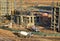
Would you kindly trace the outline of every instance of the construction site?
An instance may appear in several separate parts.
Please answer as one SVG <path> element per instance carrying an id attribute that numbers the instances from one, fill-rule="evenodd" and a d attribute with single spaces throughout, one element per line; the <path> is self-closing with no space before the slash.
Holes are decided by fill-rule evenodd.
<path id="1" fill-rule="evenodd" d="M 0 41 L 60 41 L 60 0 L 0 0 Z"/>

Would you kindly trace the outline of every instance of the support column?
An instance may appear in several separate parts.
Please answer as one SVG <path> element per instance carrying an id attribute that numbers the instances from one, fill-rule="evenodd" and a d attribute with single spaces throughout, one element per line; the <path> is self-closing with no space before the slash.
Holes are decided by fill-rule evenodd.
<path id="1" fill-rule="evenodd" d="M 19 24 L 19 16 L 17 16 L 17 24 Z"/>
<path id="2" fill-rule="evenodd" d="M 59 8 L 59 17 L 58 21 L 59 31 L 60 33 L 60 6 Z"/>
<path id="3" fill-rule="evenodd" d="M 32 16 L 32 22 L 34 26 L 34 16 Z"/>
<path id="4" fill-rule="evenodd" d="M 29 22 L 31 25 L 31 17 L 29 15 Z"/>
<path id="5" fill-rule="evenodd" d="M 23 24 L 23 16 L 21 16 L 21 24 Z"/>
<path id="6" fill-rule="evenodd" d="M 56 31 L 56 24 L 55 26 L 56 22 L 56 8 L 54 8 L 54 31 Z"/>

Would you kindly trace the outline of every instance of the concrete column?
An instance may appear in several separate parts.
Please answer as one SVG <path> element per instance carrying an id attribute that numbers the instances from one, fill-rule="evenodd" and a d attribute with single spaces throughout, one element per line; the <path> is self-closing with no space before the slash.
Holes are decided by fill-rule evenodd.
<path id="1" fill-rule="evenodd" d="M 21 25 L 23 22 L 23 16 L 21 14 Z"/>
<path id="2" fill-rule="evenodd" d="M 17 16 L 17 24 L 19 24 L 19 16 Z"/>
<path id="3" fill-rule="evenodd" d="M 29 15 L 29 23 L 31 23 L 31 17 Z"/>
<path id="4" fill-rule="evenodd" d="M 60 33 L 60 6 L 59 8 L 59 17 L 58 22 L 59 26 L 58 24 L 59 28 L 58 29 Z"/>
<path id="5" fill-rule="evenodd" d="M 56 22 L 56 8 L 54 8 L 54 31 L 56 31 L 56 24 L 55 26 Z"/>
<path id="6" fill-rule="evenodd" d="M 32 22 L 34 26 L 34 16 L 32 16 Z"/>
<path id="7" fill-rule="evenodd" d="M 41 19 L 39 15 L 39 22 L 41 21 Z M 40 24 L 40 23 L 39 24 Z"/>

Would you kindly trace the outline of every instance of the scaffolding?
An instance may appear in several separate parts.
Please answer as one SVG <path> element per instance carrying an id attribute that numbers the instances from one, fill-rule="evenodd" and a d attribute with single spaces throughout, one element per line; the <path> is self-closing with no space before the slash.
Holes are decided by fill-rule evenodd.
<path id="1" fill-rule="evenodd" d="M 60 17 L 59 19 L 60 12 L 59 8 L 60 10 L 60 8 L 59 4 L 55 3 L 57 4 L 53 4 L 53 12 L 51 20 L 51 27 L 55 32 L 57 28 L 59 32 L 60 30 L 59 27 L 60 29 L 59 24 L 60 24 L 59 21 Z"/>
<path id="2" fill-rule="evenodd" d="M 13 1 L 7 0 L 0 0 L 0 6 L 1 10 L 0 8 L 1 12 L 0 14 L 3 15 L 11 15 L 11 11 L 15 10 L 14 9 L 14 1 L 12 0 Z"/>

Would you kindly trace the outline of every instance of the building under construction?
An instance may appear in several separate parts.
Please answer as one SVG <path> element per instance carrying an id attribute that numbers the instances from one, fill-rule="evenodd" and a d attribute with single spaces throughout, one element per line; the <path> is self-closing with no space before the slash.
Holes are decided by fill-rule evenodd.
<path id="1" fill-rule="evenodd" d="M 60 20 L 59 19 L 60 19 L 60 3 L 57 1 L 57 2 L 52 1 L 51 4 L 46 5 L 47 3 L 45 4 L 45 3 L 42 3 L 40 4 L 40 3 L 35 4 L 35 3 L 29 3 L 29 4 L 34 4 L 31 6 L 30 5 L 27 5 L 29 7 L 23 6 L 24 5 L 24 2 L 22 0 L 16 1 L 16 0 L 0 0 L 0 16 L 6 16 L 6 15 L 9 15 L 11 17 L 11 21 L 12 23 L 15 23 L 19 25 L 23 25 L 23 24 L 27 26 L 32 26 L 32 25 L 43 25 L 44 23 L 42 23 L 43 21 L 42 21 L 42 17 L 41 16 L 43 16 L 43 14 L 45 14 L 46 13 L 48 14 L 48 16 L 50 16 L 50 21 L 48 21 L 49 22 L 49 27 L 54 30 L 55 32 L 56 28 L 58 29 L 58 31 L 60 31 Z M 47 10 L 43 8 L 43 10 L 42 11 L 40 11 L 41 9 L 40 9 L 40 6 L 47 6 L 47 7 L 50 6 L 51 7 L 51 10 L 48 11 L 48 10 Z M 45 4 L 45 5 L 42 5 L 42 4 Z M 28 4 L 27 2 L 25 2 L 26 3 Z M 50 14 L 48 14 L 50 12 Z M 45 23 L 46 23 L 46 20 Z M 18 5 L 19 4 L 19 5 Z M 17 5 L 18 5 L 18 6 Z M 48 12 L 48 13 L 47 13 Z M 50 15 L 51 15 L 51 16 Z M 48 20 L 48 19 L 47 19 Z"/>

